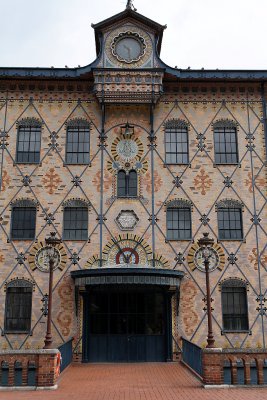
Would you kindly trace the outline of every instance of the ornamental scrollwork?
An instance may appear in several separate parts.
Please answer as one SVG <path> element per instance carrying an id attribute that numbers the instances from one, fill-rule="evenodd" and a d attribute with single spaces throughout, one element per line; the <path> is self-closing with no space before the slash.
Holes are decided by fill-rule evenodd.
<path id="1" fill-rule="evenodd" d="M 16 277 L 5 283 L 5 290 L 6 292 L 7 288 L 14 287 L 26 287 L 31 288 L 34 292 L 35 287 L 35 283 L 30 280 L 23 277 L 22 278 Z"/>
<path id="2" fill-rule="evenodd" d="M 36 127 L 41 128 L 43 124 L 43 121 L 35 117 L 27 117 L 17 121 L 16 126 L 18 127 L 16 128 L 25 127 Z"/>
<path id="3" fill-rule="evenodd" d="M 69 199 L 63 202 L 62 206 L 63 208 L 68 207 L 87 207 L 89 208 L 91 204 L 89 201 L 78 198 L 79 199 L 73 198 L 71 199 Z"/>
<path id="4" fill-rule="evenodd" d="M 218 119 L 220 120 L 216 120 L 212 125 L 213 129 L 220 128 L 229 128 L 236 129 L 238 126 L 237 122 L 234 121 L 229 119 Z"/>
<path id="5" fill-rule="evenodd" d="M 65 123 L 66 128 L 72 127 L 78 127 L 91 129 L 91 122 L 84 118 L 73 118 L 69 120 Z"/>
<path id="6" fill-rule="evenodd" d="M 11 207 L 11 208 L 16 207 L 38 207 L 39 204 L 38 201 L 32 199 L 26 198 L 25 199 L 21 198 L 15 200 L 10 203 Z"/>
<path id="7" fill-rule="evenodd" d="M 243 203 L 238 200 L 232 199 L 222 199 L 216 203 L 216 211 L 220 208 L 238 208 L 243 209 L 244 205 Z"/>
<path id="8" fill-rule="evenodd" d="M 166 208 L 190 208 L 192 211 L 193 207 L 193 203 L 189 200 L 180 198 L 181 199 L 177 199 L 169 200 L 169 201 L 165 203 Z"/>
<path id="9" fill-rule="evenodd" d="M 181 119 L 177 119 L 173 118 L 165 122 L 164 125 L 165 130 L 168 129 L 181 129 L 181 128 L 185 129 L 189 129 L 190 125 L 189 122 L 186 121 Z"/>
<path id="10" fill-rule="evenodd" d="M 236 277 L 229 277 L 231 278 L 226 278 L 219 283 L 219 286 L 220 290 L 224 287 L 243 287 L 247 289 L 248 291 L 248 282 L 240 278 Z"/>

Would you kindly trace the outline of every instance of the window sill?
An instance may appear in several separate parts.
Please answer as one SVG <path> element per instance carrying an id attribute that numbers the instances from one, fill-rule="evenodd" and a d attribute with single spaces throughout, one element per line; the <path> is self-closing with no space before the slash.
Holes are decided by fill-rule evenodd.
<path id="1" fill-rule="evenodd" d="M 165 161 L 164 166 L 189 166 L 192 164 L 188 163 L 166 163 Z"/>
<path id="2" fill-rule="evenodd" d="M 117 197 L 117 200 L 125 200 L 129 199 L 130 200 L 136 200 L 140 199 L 136 196 L 130 197 L 132 196 L 126 196 L 124 197 Z"/>
<path id="3" fill-rule="evenodd" d="M 218 238 L 218 242 L 225 242 L 223 241 L 232 242 L 230 241 L 237 242 L 244 242 L 244 243 L 246 242 L 244 238 L 236 239 L 226 239 Z"/>
<path id="4" fill-rule="evenodd" d="M 25 331 L 11 331 L 3 330 L 2 332 L 2 336 L 4 336 L 6 334 L 23 334 L 32 335 L 32 331 L 31 330 Z"/>
<path id="5" fill-rule="evenodd" d="M 89 240 L 88 238 L 86 239 L 68 239 L 70 238 L 66 239 L 62 238 L 62 241 L 67 242 L 74 242 L 72 241 L 79 242 L 85 242 Z"/>
<path id="6" fill-rule="evenodd" d="M 232 166 L 230 165 L 237 166 L 241 164 L 238 162 L 234 163 L 213 163 L 214 166 L 220 165 L 227 166 Z"/>
<path id="7" fill-rule="evenodd" d="M 42 166 L 42 163 L 40 161 L 36 162 L 22 162 L 14 161 L 13 165 L 37 165 Z"/>
<path id="8" fill-rule="evenodd" d="M 192 242 L 192 238 L 186 239 L 168 239 L 168 237 L 165 241 L 165 243 L 170 242 L 183 242 L 181 241 L 186 242 Z"/>
<path id="9" fill-rule="evenodd" d="M 239 333 L 243 334 L 241 333 L 246 334 L 251 334 L 251 330 L 222 330 L 221 333 L 222 335 L 231 333 L 234 334 Z"/>
<path id="10" fill-rule="evenodd" d="M 83 165 L 91 166 L 91 162 L 81 163 L 69 163 L 65 162 L 64 161 L 63 166 L 79 166 L 77 165 L 85 166 Z"/>
<path id="11" fill-rule="evenodd" d="M 34 241 L 35 239 L 35 237 L 31 238 L 10 238 L 10 241 L 14 242 L 15 241 Z"/>

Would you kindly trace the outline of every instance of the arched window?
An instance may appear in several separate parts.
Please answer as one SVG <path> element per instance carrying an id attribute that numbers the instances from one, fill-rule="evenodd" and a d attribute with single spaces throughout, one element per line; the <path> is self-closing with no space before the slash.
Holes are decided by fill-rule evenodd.
<path id="1" fill-rule="evenodd" d="M 178 119 L 174 119 L 166 122 L 165 125 L 165 160 L 166 164 L 188 164 L 189 160 L 188 141 L 188 125 L 185 121 Z"/>
<path id="2" fill-rule="evenodd" d="M 137 182 L 138 184 L 137 176 L 137 172 L 134 170 L 129 171 L 129 173 L 127 173 L 123 170 L 118 171 L 117 182 L 117 193 L 118 197 L 137 197 Z"/>
<path id="3" fill-rule="evenodd" d="M 221 120 L 214 123 L 213 127 L 214 133 L 214 140 L 215 162 L 217 164 L 234 164 L 238 163 L 238 158 L 237 135 L 237 130 L 236 125 L 233 121 L 225 120 Z"/>
<path id="4" fill-rule="evenodd" d="M 40 163 L 40 155 L 41 133 L 41 129 L 42 123 L 36 118 L 25 118 L 18 122 L 17 150 L 16 153 L 16 163 Z"/>
<path id="5" fill-rule="evenodd" d="M 218 236 L 220 240 L 243 240 L 242 214 L 242 204 L 236 200 L 226 200 L 228 199 L 220 201 L 217 205 L 218 219 Z"/>
<path id="6" fill-rule="evenodd" d="M 25 199 L 26 200 L 20 200 L 16 201 L 12 204 L 11 227 L 11 239 L 16 240 L 31 240 L 35 238 L 36 214 L 36 205 L 34 201 Z"/>
<path id="7" fill-rule="evenodd" d="M 168 203 L 167 208 L 166 216 L 167 236 L 167 240 L 190 240 L 192 236 L 191 221 L 191 206 L 190 202 L 180 199 L 182 200 L 175 200 Z"/>
<path id="8" fill-rule="evenodd" d="M 228 331 L 241 331 L 249 329 L 248 319 L 247 296 L 247 292 L 246 283 L 238 279 L 231 279 L 223 282 L 221 286 L 222 294 L 222 308 L 223 330 Z"/>
<path id="9" fill-rule="evenodd" d="M 16 279 L 8 283 L 6 290 L 5 318 L 5 332 L 19 333 L 29 333 L 31 329 L 31 321 L 32 299 L 32 295 L 33 287 L 31 283 L 23 279 Z"/>
<path id="10" fill-rule="evenodd" d="M 75 118 L 67 123 L 66 148 L 66 164 L 88 164 L 90 160 L 89 161 L 90 139 L 90 123 L 84 119 Z"/>
<path id="11" fill-rule="evenodd" d="M 63 231 L 63 240 L 88 240 L 88 207 L 86 203 L 81 200 L 72 200 L 64 203 Z"/>

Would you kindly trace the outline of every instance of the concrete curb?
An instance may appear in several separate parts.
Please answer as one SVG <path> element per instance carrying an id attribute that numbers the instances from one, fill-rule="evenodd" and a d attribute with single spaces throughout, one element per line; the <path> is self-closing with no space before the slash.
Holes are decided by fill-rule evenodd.
<path id="1" fill-rule="evenodd" d="M 53 386 L 16 386 L 8 387 L 0 386 L 0 392 L 7 391 L 31 391 L 48 390 L 54 390 L 58 389 L 58 385 L 57 384 Z"/>

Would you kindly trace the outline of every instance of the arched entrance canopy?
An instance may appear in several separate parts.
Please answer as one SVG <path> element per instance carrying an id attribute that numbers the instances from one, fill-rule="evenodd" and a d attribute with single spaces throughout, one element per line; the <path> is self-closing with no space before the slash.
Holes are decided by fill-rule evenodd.
<path id="1" fill-rule="evenodd" d="M 130 265 L 129 267 L 100 268 L 96 269 L 89 269 L 74 271 L 71 272 L 71 276 L 75 281 L 75 286 L 102 285 L 115 285 L 119 284 L 128 285 L 146 285 L 169 286 L 173 286 L 179 288 L 180 282 L 184 275 L 184 272 L 176 270 L 172 270 L 152 268 L 144 268 Z"/>

